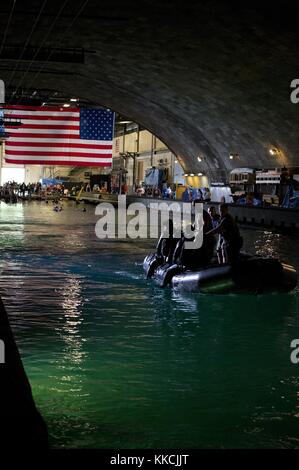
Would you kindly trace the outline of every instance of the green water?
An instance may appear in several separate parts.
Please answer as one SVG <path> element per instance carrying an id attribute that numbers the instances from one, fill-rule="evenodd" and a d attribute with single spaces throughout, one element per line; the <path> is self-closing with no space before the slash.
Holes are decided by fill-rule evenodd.
<path id="1" fill-rule="evenodd" d="M 38 408 L 47 422 L 52 446 L 56 447 L 139 448 L 299 447 L 299 366 L 290 362 L 290 341 L 299 337 L 299 289 L 291 294 L 259 296 L 240 296 L 178 295 L 167 289 L 161 290 L 143 278 L 142 261 L 153 242 L 129 241 L 99 241 L 94 234 L 95 216 L 93 206 L 87 206 L 87 212 L 82 213 L 82 206 L 66 203 L 61 213 L 53 212 L 52 206 L 41 203 L 11 206 L 0 203 L 0 237 L 1 259 L 0 292 L 6 305 Z M 243 234 L 246 248 L 261 254 L 276 254 L 299 268 L 299 240 L 294 236 L 281 235 L 263 231 L 245 230 Z"/>

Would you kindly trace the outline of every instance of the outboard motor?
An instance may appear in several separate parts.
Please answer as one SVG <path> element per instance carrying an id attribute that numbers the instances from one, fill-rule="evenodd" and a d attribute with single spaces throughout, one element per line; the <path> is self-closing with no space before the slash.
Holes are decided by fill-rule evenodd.
<path id="1" fill-rule="evenodd" d="M 155 273 L 155 280 L 159 287 L 165 287 L 171 283 L 173 277 L 183 271 L 182 267 L 176 264 L 171 264 L 167 263 L 158 268 Z"/>
<path id="2" fill-rule="evenodd" d="M 148 278 L 152 277 L 157 267 L 163 264 L 163 257 L 158 257 L 156 253 L 150 253 L 150 254 L 146 256 L 143 262 L 143 268 L 146 274 L 146 278 Z"/>

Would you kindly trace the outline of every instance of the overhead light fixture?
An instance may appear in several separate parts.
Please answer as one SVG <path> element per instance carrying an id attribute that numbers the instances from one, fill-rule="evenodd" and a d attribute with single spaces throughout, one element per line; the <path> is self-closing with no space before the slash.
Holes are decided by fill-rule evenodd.
<path id="1" fill-rule="evenodd" d="M 192 177 L 195 175 L 192 173 L 191 172 L 189 176 Z"/>
<path id="2" fill-rule="evenodd" d="M 70 107 L 70 104 L 69 103 L 65 103 L 64 102 L 63 107 L 66 108 Z"/>
<path id="3" fill-rule="evenodd" d="M 122 120 L 124 121 L 118 121 L 117 124 L 128 124 L 132 122 L 133 121 L 128 121 Z"/>
<path id="4" fill-rule="evenodd" d="M 203 173 L 199 172 L 201 173 L 198 173 L 198 176 L 203 176 Z"/>
<path id="5" fill-rule="evenodd" d="M 189 175 L 186 173 L 185 172 L 184 177 L 187 177 Z"/>
<path id="6" fill-rule="evenodd" d="M 77 102 L 80 100 L 77 98 L 71 98 L 70 101 L 73 102 Z"/>
<path id="7" fill-rule="evenodd" d="M 48 103 L 44 102 L 43 101 L 42 106 L 44 106 Z"/>
<path id="8" fill-rule="evenodd" d="M 269 151 L 270 154 L 273 155 L 277 155 L 279 153 L 278 149 L 274 148 L 271 148 Z"/>
<path id="9" fill-rule="evenodd" d="M 178 160 L 175 160 L 175 163 L 178 163 Z"/>
<path id="10" fill-rule="evenodd" d="M 199 162 L 202 162 L 202 159 L 199 155 L 197 158 Z"/>
<path id="11" fill-rule="evenodd" d="M 235 158 L 239 158 L 239 154 L 237 153 L 230 153 L 229 155 L 229 159 L 233 160 Z"/>

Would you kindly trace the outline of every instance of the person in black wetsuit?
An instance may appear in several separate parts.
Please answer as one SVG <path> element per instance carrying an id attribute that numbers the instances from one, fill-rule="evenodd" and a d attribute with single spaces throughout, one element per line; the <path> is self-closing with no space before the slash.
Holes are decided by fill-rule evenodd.
<path id="1" fill-rule="evenodd" d="M 220 234 L 219 246 L 218 251 L 218 260 L 220 264 L 228 263 L 235 264 L 238 260 L 241 247 L 243 243 L 243 239 L 240 235 L 239 229 L 234 219 L 228 211 L 228 206 L 225 202 L 220 205 L 220 213 L 221 219 L 219 225 L 208 232 L 208 235 Z"/>
<path id="2" fill-rule="evenodd" d="M 179 265 L 184 266 L 185 268 L 193 271 L 206 266 L 209 264 L 213 256 L 215 245 L 215 239 L 213 235 L 207 234 L 213 229 L 212 221 L 207 211 L 203 209 L 203 243 L 200 248 L 192 249 L 187 249 L 184 247 L 185 241 L 192 242 L 192 238 L 187 238 L 184 236 L 181 237 L 176 246 L 173 257 L 173 263 Z M 194 229 L 193 225 L 192 227 L 193 231 Z"/>

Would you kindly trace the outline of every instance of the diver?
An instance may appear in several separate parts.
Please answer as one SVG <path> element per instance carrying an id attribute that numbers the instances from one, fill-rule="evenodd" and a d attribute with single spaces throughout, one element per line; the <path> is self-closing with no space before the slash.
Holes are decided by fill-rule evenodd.
<path id="1" fill-rule="evenodd" d="M 240 250 L 243 244 L 243 239 L 240 235 L 239 229 L 237 224 L 234 219 L 229 213 L 228 208 L 228 204 L 222 203 L 220 206 L 220 217 L 221 217 L 219 225 L 208 232 L 207 236 L 208 235 L 220 234 L 218 247 L 217 251 L 219 264 L 226 264 L 224 263 L 234 264 L 238 261 L 239 257 Z"/>
<path id="2" fill-rule="evenodd" d="M 173 257 L 173 264 L 180 265 L 189 270 L 193 270 L 194 271 L 200 268 L 207 266 L 211 262 L 214 252 L 215 244 L 215 240 L 214 235 L 210 233 L 213 228 L 212 221 L 210 216 L 206 210 L 203 210 L 203 242 L 201 248 L 190 249 L 185 248 L 185 242 L 191 241 L 195 239 L 195 236 L 191 238 L 187 238 L 184 234 L 178 242 L 175 249 Z M 191 230 L 194 231 L 195 227 L 191 225 Z"/>

